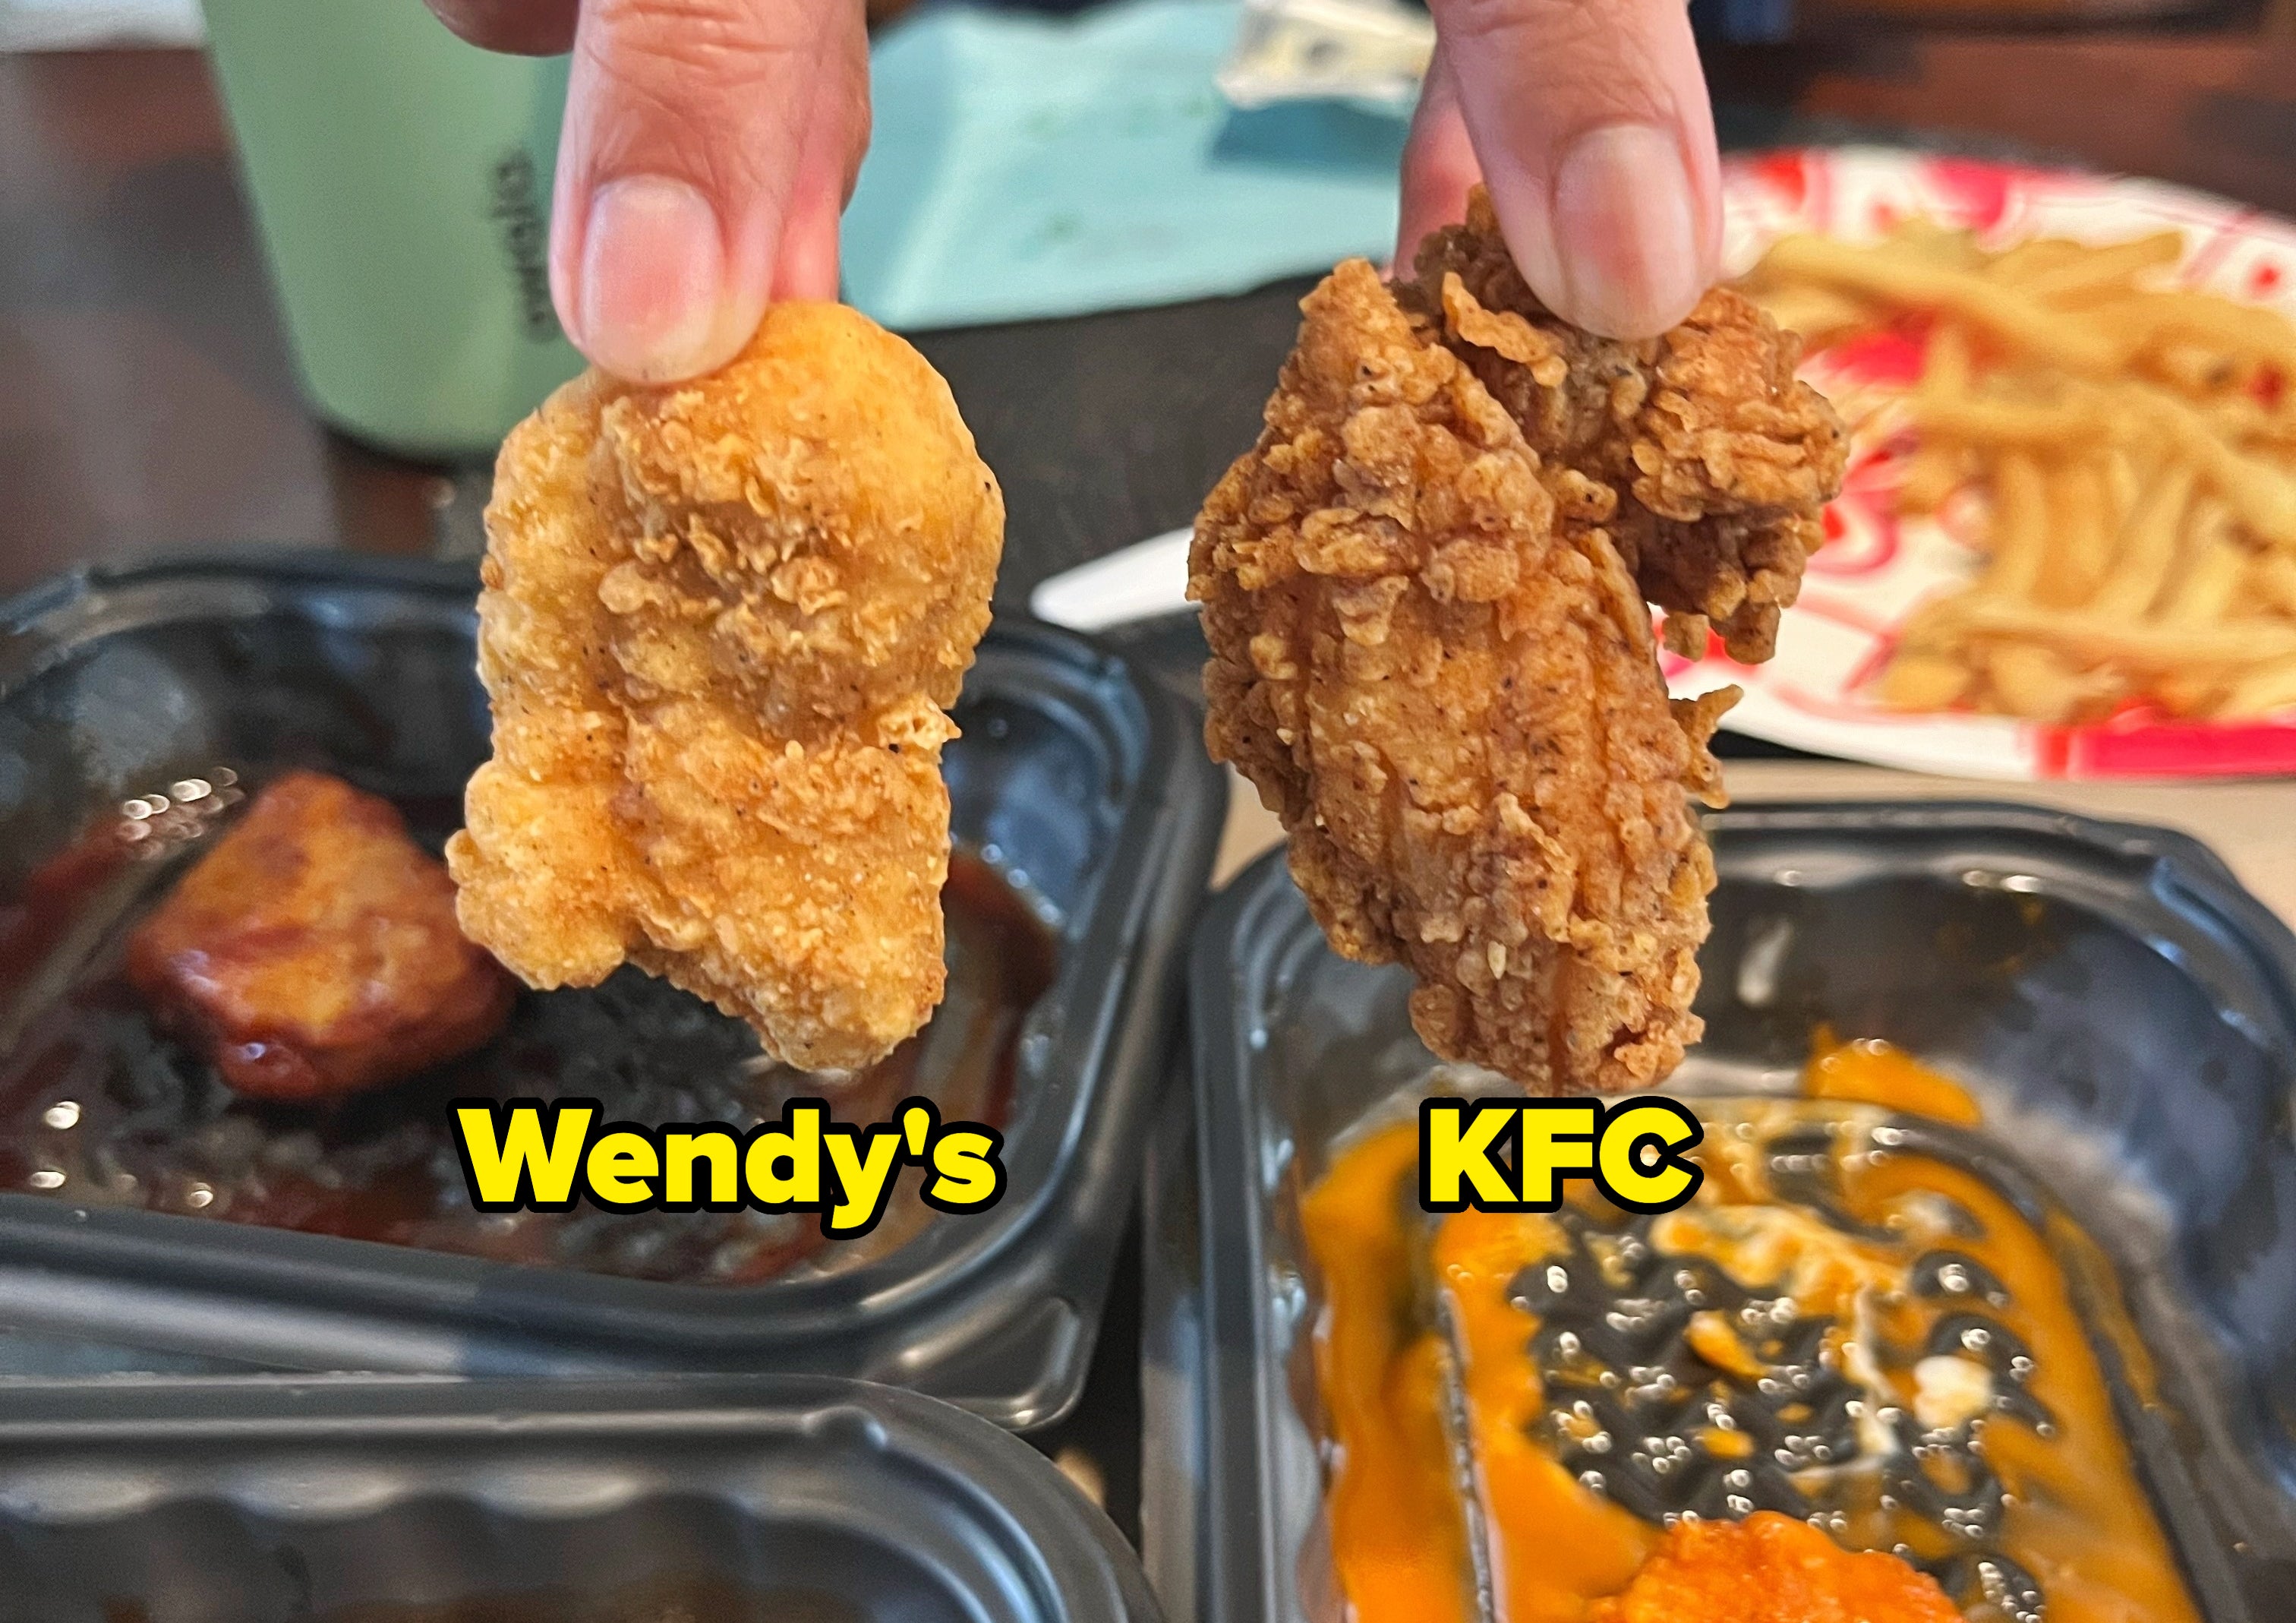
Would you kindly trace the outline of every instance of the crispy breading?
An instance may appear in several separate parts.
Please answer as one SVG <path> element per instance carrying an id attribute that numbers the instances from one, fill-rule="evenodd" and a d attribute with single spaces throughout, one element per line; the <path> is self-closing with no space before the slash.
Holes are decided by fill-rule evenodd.
<path id="1" fill-rule="evenodd" d="M 1486 1064 L 1538 1092 L 1645 1086 L 1670 1073 L 1702 1027 L 1691 1010 L 1714 869 L 1686 798 L 1719 799 L 1720 774 L 1706 744 L 1734 689 L 1669 706 L 1644 598 L 1617 538 L 1642 524 L 1644 573 L 1689 564 L 1694 536 L 1736 537 L 1728 564 L 1711 552 L 1699 596 L 1748 654 L 1764 651 L 1791 582 L 1731 591 L 1724 575 L 1757 556 L 1755 514 L 1769 537 L 1800 538 L 1839 479 L 1838 430 L 1822 400 L 1798 395 L 1773 418 L 1705 394 L 1678 406 L 1665 367 L 1677 362 L 1680 387 L 1771 389 L 1771 367 L 1719 363 L 1713 343 L 1677 334 L 1639 351 L 1479 301 L 1455 271 L 1441 277 L 1439 305 L 1353 260 L 1316 289 L 1258 441 L 1206 500 L 1192 548 L 1191 595 L 1204 606 L 1208 746 L 1251 780 L 1290 832 L 1292 870 L 1334 947 L 1349 957 L 1412 968 L 1414 1025 L 1438 1055 Z M 1702 473 L 1642 464 L 1683 423 L 1729 425 L 1685 432 Z M 1796 475 L 1792 457 L 1736 445 L 1765 423 L 1816 458 Z M 1696 523 L 1644 510 L 1637 489 L 1674 513 L 1709 500 Z M 1791 355 L 1769 332 L 1755 348 Z"/>
<path id="2" fill-rule="evenodd" d="M 1934 1579 L 1891 1553 L 1846 1551 L 1816 1527 L 1773 1512 L 1758 1512 L 1742 1522 L 1684 1520 L 1644 1562 L 1624 1594 L 1594 1602 L 1590 1623 L 1960 1623 L 1962 1616 Z"/>
<path id="3" fill-rule="evenodd" d="M 1603 521 L 1645 597 L 1681 619 L 1710 622 L 1734 659 L 1759 663 L 1773 653 L 1779 614 L 1798 595 L 1806 556 L 1823 539 L 1816 514 L 1839 488 L 1847 457 L 1847 436 L 1828 402 L 1794 375 L 1801 348 L 1797 336 L 1779 331 L 1751 301 L 1729 287 L 1711 290 L 1683 324 L 1658 339 L 1632 343 L 1589 335 L 1545 311 L 1509 258 L 1485 194 L 1475 192 L 1466 224 L 1431 234 L 1417 256 L 1417 281 L 1402 291 L 1413 315 L 1457 351 L 1521 426 L 1533 452 L 1578 469 L 1614 491 L 1619 508 Z M 1702 654 L 1704 636 L 1685 637 L 1704 625 L 1683 625 L 1669 640 Z"/>
<path id="4" fill-rule="evenodd" d="M 742 356 L 693 384 L 638 388 L 591 374 L 567 385 L 506 440 L 497 468 L 480 602 L 480 672 L 494 704 L 494 758 L 470 780 L 465 828 L 448 845 L 463 927 L 532 985 L 593 985 L 627 959 L 751 1022 L 774 1057 L 814 1070 L 866 1065 L 919 1028 L 941 997 L 949 809 L 939 754 L 955 729 L 947 715 L 986 624 L 1004 525 L 1002 498 L 940 377 L 911 346 L 841 305 L 776 304 Z"/>
<path id="5" fill-rule="evenodd" d="M 1600 525 L 1596 486 L 1531 455 L 1516 424 L 1449 349 L 1424 341 L 1366 263 L 1344 264 L 1305 301 L 1307 319 L 1256 448 L 1216 488 L 1199 519 L 1191 572 L 1213 657 L 1206 671 L 1209 748 L 1245 772 L 1290 830 L 1292 872 L 1338 950 L 1370 962 L 1400 959 L 1417 973 L 1414 1023 L 1438 1054 L 1489 1064 L 1538 1091 L 1645 1084 L 1671 1069 L 1699 1027 L 1688 1011 L 1713 869 L 1685 800 L 1685 779 L 1710 778 L 1711 762 L 1674 719 L 1657 676 L 1648 612 Z"/>
<path id="6" fill-rule="evenodd" d="M 487 1042 L 508 1017 L 513 989 L 508 976 L 456 929 L 452 885 L 439 862 L 409 838 L 403 818 L 389 803 L 319 772 L 291 771 L 269 785 L 128 938 L 125 973 L 162 1022 L 200 1045 L 232 1089 L 266 1100 L 309 1101 L 352 1094 L 405 1076 Z"/>

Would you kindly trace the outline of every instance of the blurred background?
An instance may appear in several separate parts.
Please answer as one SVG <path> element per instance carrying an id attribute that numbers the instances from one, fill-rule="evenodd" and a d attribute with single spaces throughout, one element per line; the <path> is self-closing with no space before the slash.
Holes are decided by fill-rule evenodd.
<path id="1" fill-rule="evenodd" d="M 77 564 L 214 545 L 326 545 L 394 553 L 472 550 L 494 439 L 577 363 L 550 317 L 539 260 L 562 64 L 480 60 L 407 0 L 210 0 L 205 23 L 194 0 L 0 0 L 0 590 Z M 947 376 L 1006 489 L 1013 521 L 1001 602 L 1078 562 L 1186 522 L 1216 474 L 1248 441 L 1309 277 L 1348 252 L 1382 252 L 1393 227 L 1394 169 L 1426 33 L 1424 12 L 1398 0 L 1128 0 L 1007 9 L 874 0 L 879 138 L 848 222 L 848 297 L 914 338 Z M 1726 146 L 1877 139 L 2146 174 L 2296 215 L 2296 0 L 1696 0 Z"/>

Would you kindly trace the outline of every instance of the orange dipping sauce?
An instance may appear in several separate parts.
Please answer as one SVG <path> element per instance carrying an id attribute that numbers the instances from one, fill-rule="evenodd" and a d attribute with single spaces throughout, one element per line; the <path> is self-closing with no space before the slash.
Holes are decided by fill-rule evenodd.
<path id="1" fill-rule="evenodd" d="M 1341 1154 L 1302 1201 L 1302 1227 L 1324 1289 L 1315 1351 L 1331 1446 L 1328 1503 L 1333 1558 L 1356 1623 L 1471 1623 L 1485 1596 L 1496 1623 L 1642 1623 L 1664 1586 L 1693 1556 L 1702 1585 L 1740 1548 L 1751 1570 L 1798 1547 L 1770 1512 L 1823 1530 L 1841 1550 L 1896 1553 L 1847 1572 L 1901 1595 L 1894 1609 L 1795 1611 L 1768 1582 L 1759 1608 L 1714 1613 L 1715 1621 L 1931 1623 L 1940 1592 L 1912 1568 L 1931 1571 L 1977 1623 L 2197 1623 L 2176 1559 L 2141 1488 L 2082 1314 L 2127 1344 L 2117 1302 L 2076 1302 L 2057 1256 L 2061 1214 L 2038 1226 L 2000 1190 L 1951 1158 L 1951 1131 L 1980 1119 L 1968 1092 L 1884 1044 L 1830 1046 L 1811 1063 L 1802 1099 L 1698 1100 L 1706 1183 L 1681 1211 L 1638 1217 L 1591 1193 L 1554 1214 L 1423 1214 L 1415 1205 L 1416 1124 L 1374 1131 Z M 1754 1531 L 1709 1539 L 1693 1529 L 1742 1521 Z"/>

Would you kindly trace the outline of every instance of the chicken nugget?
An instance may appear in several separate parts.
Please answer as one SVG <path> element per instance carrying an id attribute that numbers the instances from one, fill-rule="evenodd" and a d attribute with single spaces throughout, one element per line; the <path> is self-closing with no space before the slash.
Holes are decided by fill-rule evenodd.
<path id="1" fill-rule="evenodd" d="M 1846 1551 L 1816 1526 L 1767 1510 L 1739 1522 L 1684 1520 L 1647 1560 L 1624 1594 L 1594 1602 L 1591 1623 L 1690 1623 L 1693 1619 L 1733 1623 L 1961 1623 L 1962 1615 L 1934 1579 L 1891 1553 Z"/>
<path id="2" fill-rule="evenodd" d="M 944 382 L 912 347 L 845 306 L 803 302 L 773 306 L 746 351 L 719 372 L 689 384 L 641 388 L 591 373 L 566 386 L 507 439 L 498 464 L 480 605 L 480 673 L 492 701 L 495 753 L 467 786 L 465 828 L 447 846 L 463 927 L 532 986 L 590 985 L 628 960 L 751 1023 L 772 1057 L 812 1070 L 870 1064 L 922 1026 L 944 991 L 942 886 L 947 868 L 949 803 L 939 770 L 953 704 L 986 624 L 1003 533 L 1003 502 Z"/>
<path id="3" fill-rule="evenodd" d="M 485 1042 L 506 1020 L 514 991 L 508 976 L 455 927 L 453 886 L 440 863 L 410 839 L 402 817 L 389 803 L 319 772 L 292 771 L 272 783 L 128 938 L 126 974 L 163 1024 L 198 1042 L 232 1089 L 257 1099 L 304 1102 L 356 1093 L 407 1075 Z"/>

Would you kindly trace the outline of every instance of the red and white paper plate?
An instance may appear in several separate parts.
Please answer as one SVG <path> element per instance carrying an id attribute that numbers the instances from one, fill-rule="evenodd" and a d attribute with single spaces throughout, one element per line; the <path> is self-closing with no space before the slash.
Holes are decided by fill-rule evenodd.
<path id="1" fill-rule="evenodd" d="M 1980 560 L 1956 533 L 1952 504 L 1936 517 L 1897 517 L 1889 498 L 1906 452 L 1901 421 L 1886 402 L 1917 377 L 1922 354 L 1904 339 L 1875 336 L 1814 356 L 1803 375 L 1859 416 L 1879 403 L 1856 437 L 1842 495 L 1826 515 L 1828 544 L 1811 558 L 1800 603 L 1784 617 L 1775 659 L 1752 669 L 1715 655 L 1694 663 L 1667 655 L 1668 681 L 1678 696 L 1734 682 L 1746 691 L 1725 725 L 1743 734 L 1831 755 L 1945 774 L 2018 779 L 2251 775 L 2296 772 L 2296 712 L 2261 722 L 2210 725 L 2135 707 L 2091 726 L 2055 727 L 1972 713 L 1910 714 L 1880 705 L 1874 691 L 1900 630 L 1920 602 L 1969 581 Z M 1898 220 L 1918 212 L 1999 247 L 2039 234 L 2107 243 L 2175 227 L 2185 235 L 2188 254 L 2177 276 L 2185 284 L 2296 312 L 2296 224 L 2197 193 L 2160 184 L 1885 149 L 1792 150 L 1733 161 L 1726 166 L 1728 269 L 1742 274 L 1777 235 L 1815 231 L 1854 241 L 1875 241 Z"/>

